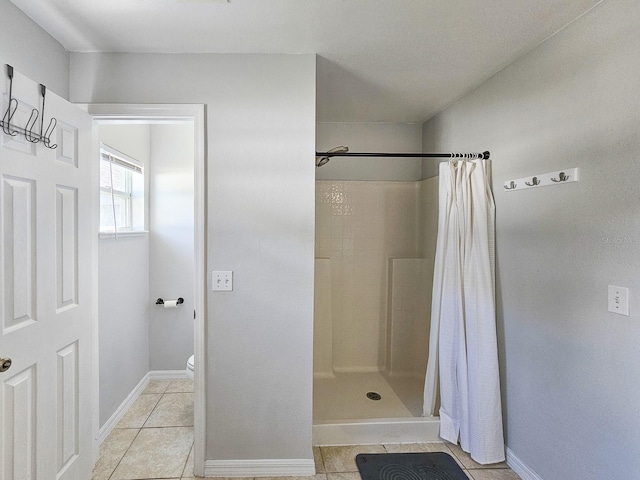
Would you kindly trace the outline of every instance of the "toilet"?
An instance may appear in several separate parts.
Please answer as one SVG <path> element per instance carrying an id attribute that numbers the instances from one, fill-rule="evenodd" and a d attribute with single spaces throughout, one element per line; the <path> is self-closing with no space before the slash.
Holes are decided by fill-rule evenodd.
<path id="1" fill-rule="evenodd" d="M 193 380 L 194 378 L 194 355 L 193 355 L 191 356 L 190 356 L 187 362 L 186 370 L 186 374 L 189 379 Z"/>

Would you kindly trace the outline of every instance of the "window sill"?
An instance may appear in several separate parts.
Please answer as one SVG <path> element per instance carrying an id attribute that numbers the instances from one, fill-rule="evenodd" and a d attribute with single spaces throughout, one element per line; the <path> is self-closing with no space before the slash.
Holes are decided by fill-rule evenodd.
<path id="1" fill-rule="evenodd" d="M 130 231 L 118 232 L 117 235 L 119 237 L 130 237 L 145 236 L 150 232 L 145 230 L 143 231 Z M 113 232 L 99 232 L 98 237 L 100 239 L 104 239 L 115 238 L 116 234 Z"/>

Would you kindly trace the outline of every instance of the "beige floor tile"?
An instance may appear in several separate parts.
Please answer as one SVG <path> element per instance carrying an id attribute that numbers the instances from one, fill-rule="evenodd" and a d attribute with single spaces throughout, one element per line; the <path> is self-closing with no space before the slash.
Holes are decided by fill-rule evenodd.
<path id="1" fill-rule="evenodd" d="M 186 464 L 183 470 L 182 475 L 183 478 L 191 478 L 195 477 L 194 470 L 194 452 L 193 445 L 189 453 Z"/>
<path id="2" fill-rule="evenodd" d="M 345 472 L 341 473 L 327 473 L 327 480 L 361 480 L 360 474 L 357 472 Z"/>
<path id="3" fill-rule="evenodd" d="M 92 480 L 107 480 L 113 472 L 138 433 L 139 429 L 114 429 L 107 437 L 100 446 L 100 456 L 99 460 L 94 468 Z"/>
<path id="4" fill-rule="evenodd" d="M 175 380 L 170 383 L 165 392 L 166 393 L 194 393 L 194 385 L 192 379 L 181 379 L 179 380 Z"/>
<path id="5" fill-rule="evenodd" d="M 313 452 L 315 465 L 316 473 L 325 473 L 324 461 L 323 460 L 321 452 L 319 447 L 313 447 Z"/>
<path id="6" fill-rule="evenodd" d="M 192 426 L 194 421 L 193 406 L 193 393 L 168 393 L 163 395 L 153 411 L 144 425 L 145 428 L 152 427 Z"/>
<path id="7" fill-rule="evenodd" d="M 384 446 L 387 452 L 392 453 L 410 453 L 433 452 L 441 452 L 451 454 L 451 452 L 447 446 L 442 442 L 438 442 L 434 443 L 420 443 L 398 444 L 385 444 Z"/>
<path id="8" fill-rule="evenodd" d="M 521 480 L 519 476 L 514 472 L 510 469 L 506 469 L 482 469 L 468 470 L 467 472 L 468 476 L 474 480 Z"/>
<path id="9" fill-rule="evenodd" d="M 191 480 L 195 478 L 197 480 L 263 480 L 263 477 L 258 478 L 260 479 L 256 479 L 253 477 L 198 477 L 189 477 L 183 476 L 182 479 L 185 480 Z M 296 478 L 294 477 L 285 477 L 288 478 Z M 303 477 L 306 478 L 312 478 L 310 477 Z"/>
<path id="10" fill-rule="evenodd" d="M 171 380 L 150 380 L 149 384 L 148 384 L 143 393 L 165 393 L 166 390 L 171 383 Z"/>
<path id="11" fill-rule="evenodd" d="M 183 470 L 193 443 L 193 427 L 173 427 L 171 428 L 146 428 L 141 430 L 119 464 L 110 480 L 150 479 L 180 477 Z"/>
<path id="12" fill-rule="evenodd" d="M 304 476 L 298 477 L 294 476 L 290 477 L 262 477 L 258 480 L 327 480 L 326 474 L 322 473 L 321 474 L 317 474 L 314 476 Z"/>
<path id="13" fill-rule="evenodd" d="M 499 469 L 508 468 L 508 465 L 504 462 L 497 463 L 484 465 L 478 463 L 473 460 L 470 455 L 462 450 L 459 445 L 455 445 L 448 443 L 446 444 L 462 466 L 466 469 Z"/>
<path id="14" fill-rule="evenodd" d="M 432 452 L 440 452 L 449 454 L 463 470 L 466 468 L 458 458 L 452 452 L 444 442 L 434 442 L 432 443 L 423 443 L 401 444 L 385 444 L 384 446 L 388 453 L 409 453 Z"/>
<path id="15" fill-rule="evenodd" d="M 383 445 L 361 445 L 359 446 L 327 446 L 320 447 L 324 463 L 326 473 L 358 472 L 355 460 L 356 455 L 360 453 L 386 453 Z"/>
<path id="16" fill-rule="evenodd" d="M 144 424 L 162 396 L 161 394 L 141 394 L 136 400 L 117 425 L 116 428 L 141 428 Z"/>

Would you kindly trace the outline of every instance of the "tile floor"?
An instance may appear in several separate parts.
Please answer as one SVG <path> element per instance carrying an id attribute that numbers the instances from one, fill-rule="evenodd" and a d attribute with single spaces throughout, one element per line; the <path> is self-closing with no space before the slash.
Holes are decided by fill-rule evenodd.
<path id="1" fill-rule="evenodd" d="M 193 479 L 193 386 L 190 380 L 152 381 L 100 447 L 100 458 L 94 470 L 92 480 L 146 480 L 165 479 L 170 480 Z M 479 465 L 457 446 L 443 443 L 422 443 L 420 444 L 344 446 L 313 447 L 317 474 L 313 477 L 283 477 L 282 480 L 361 480 L 355 462 L 355 455 L 361 453 L 446 452 L 456 460 L 470 480 L 518 480 L 521 479 L 505 463 L 487 466 Z M 280 480 L 268 477 L 260 480 Z"/>
<path id="2" fill-rule="evenodd" d="M 134 403 L 100 447 L 100 458 L 94 469 L 92 480 L 177 479 L 194 477 L 192 452 L 193 442 L 193 384 L 190 379 L 170 381 L 151 381 L 145 390 Z"/>

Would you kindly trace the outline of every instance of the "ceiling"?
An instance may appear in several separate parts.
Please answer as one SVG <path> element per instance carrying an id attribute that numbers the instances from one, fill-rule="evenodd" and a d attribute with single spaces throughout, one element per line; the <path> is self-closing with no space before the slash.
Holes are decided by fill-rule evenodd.
<path id="1" fill-rule="evenodd" d="M 212 0 L 11 0 L 70 51 L 92 52 L 313 53 L 318 54 L 317 73 L 317 120 L 327 122 L 422 122 L 438 112 L 597 4 L 600 0 Z"/>

